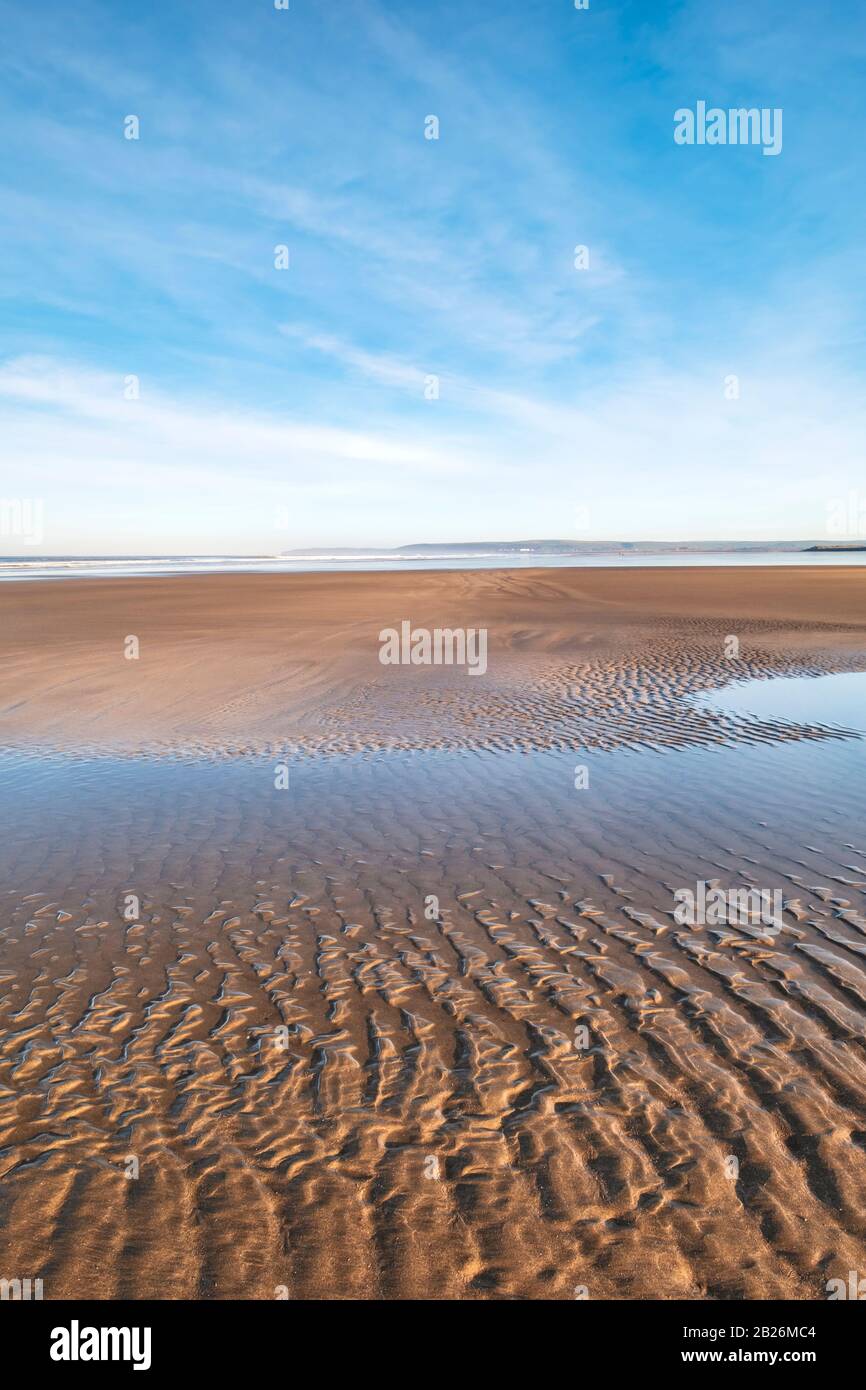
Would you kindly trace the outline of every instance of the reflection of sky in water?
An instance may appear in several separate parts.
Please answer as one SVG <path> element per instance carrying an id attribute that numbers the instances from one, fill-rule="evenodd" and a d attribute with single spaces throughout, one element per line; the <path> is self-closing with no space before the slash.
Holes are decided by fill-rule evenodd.
<path id="1" fill-rule="evenodd" d="M 776 719 L 805 724 L 833 725 L 866 732 L 866 673 L 858 672 L 809 677 L 789 677 L 747 681 L 693 697 L 693 702 L 701 707 L 739 715 L 754 715 L 763 719 Z"/>
<path id="2" fill-rule="evenodd" d="M 472 888 L 476 875 L 493 864 L 504 878 L 519 867 L 563 873 L 573 892 L 604 893 L 598 875 L 609 871 L 638 889 L 635 905 L 669 904 L 670 884 L 693 882 L 696 875 L 735 882 L 744 866 L 757 876 L 764 865 L 777 885 L 779 874 L 854 862 L 845 845 L 866 843 L 866 742 L 829 740 L 770 746 L 651 752 L 508 754 L 427 753 L 293 760 L 288 791 L 275 789 L 273 759 L 198 761 L 0 757 L 0 811 L 5 829 L 0 854 L 5 889 L 0 906 L 31 892 L 80 894 L 132 884 L 148 891 L 172 882 L 207 891 L 239 892 L 268 877 L 290 882 L 296 870 L 318 862 L 320 874 L 362 863 L 380 901 L 444 887 Z M 576 763 L 589 768 L 589 788 L 574 788 Z"/>

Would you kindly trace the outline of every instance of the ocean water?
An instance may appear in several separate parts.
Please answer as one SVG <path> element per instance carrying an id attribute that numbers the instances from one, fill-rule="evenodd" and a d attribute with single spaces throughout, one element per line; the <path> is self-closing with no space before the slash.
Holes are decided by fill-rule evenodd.
<path id="1" fill-rule="evenodd" d="M 60 557 L 46 558 L 19 556 L 0 558 L 0 582 L 42 579 L 97 578 L 244 572 L 249 573 L 271 573 L 414 570 L 513 569 L 529 568 L 610 567 L 618 568 L 715 566 L 866 565 L 866 552 L 721 552 L 642 554 L 612 552 L 603 554 L 537 555 L 514 553 L 426 557 L 395 556 L 374 553 L 349 558 L 327 555 L 297 557 L 273 556 L 230 556 Z"/>

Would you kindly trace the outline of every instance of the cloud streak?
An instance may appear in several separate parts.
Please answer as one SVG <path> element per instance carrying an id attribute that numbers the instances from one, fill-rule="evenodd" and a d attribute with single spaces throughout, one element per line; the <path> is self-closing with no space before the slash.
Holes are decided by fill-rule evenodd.
<path id="1" fill-rule="evenodd" d="M 159 2 L 134 15 L 90 0 L 70 45 L 55 39 L 62 8 L 52 0 L 37 13 L 8 6 L 0 108 L 17 135 L 6 145 L 0 213 L 2 471 L 6 493 L 28 495 L 28 473 L 52 505 L 58 548 L 96 545 L 127 514 L 148 549 L 202 540 L 247 549 L 268 542 L 271 500 L 291 497 L 288 545 L 555 534 L 580 508 L 594 517 L 588 535 L 685 536 L 820 534 L 826 491 L 858 484 L 864 299 L 856 230 L 865 196 L 838 115 L 857 116 L 864 101 L 852 61 L 863 36 L 821 26 L 805 0 L 729 8 L 701 26 L 675 3 L 585 13 L 513 0 L 468 20 L 456 0 L 399 12 L 368 0 L 337 17 L 327 6 L 248 11 L 218 0 L 202 15 Z M 786 147 L 778 159 L 749 161 L 750 150 L 676 148 L 672 112 L 703 97 L 722 104 L 784 106 Z M 837 75 L 832 111 L 820 85 L 805 80 L 792 35 L 813 39 L 821 73 Z M 123 116 L 140 115 L 141 140 L 123 140 Z M 732 373 L 743 383 L 738 401 L 725 400 L 722 381 Z M 142 399 L 123 400 L 123 379 L 138 374 Z M 275 244 L 291 250 L 289 271 L 274 269 Z M 424 140 L 427 114 L 440 117 L 440 140 Z M 589 246 L 589 270 L 574 267 L 575 245 Z M 431 374 L 441 382 L 438 401 L 424 399 Z"/>

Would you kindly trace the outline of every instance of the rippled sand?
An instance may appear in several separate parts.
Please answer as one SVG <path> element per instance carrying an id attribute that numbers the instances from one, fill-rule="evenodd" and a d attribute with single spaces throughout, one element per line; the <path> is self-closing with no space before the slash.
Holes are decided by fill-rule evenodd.
<path id="1" fill-rule="evenodd" d="M 565 570 L 259 575 L 49 582 L 0 586 L 0 745 L 129 753 L 233 754 L 309 750 L 326 754 L 393 748 L 467 749 L 664 747 L 725 742 L 728 725 L 686 707 L 681 697 L 742 677 L 866 668 L 866 568 L 821 569 Z M 461 669 L 381 665 L 379 633 L 406 620 L 418 627 L 485 628 L 489 634 L 487 672 L 474 679 Z M 755 728 L 756 742 L 785 737 L 785 730 Z M 138 659 L 123 656 L 129 636 L 138 641 Z"/>
<path id="2" fill-rule="evenodd" d="M 294 738 L 287 789 L 276 788 L 274 756 L 232 756 L 206 738 L 203 758 L 160 757 L 149 736 L 137 756 L 114 714 L 104 744 L 41 756 L 20 749 L 3 757 L 4 883 L 0 911 L 0 1277 L 42 1277 L 46 1297 L 295 1297 L 824 1298 L 827 1279 L 866 1268 L 866 742 L 835 727 L 690 715 L 683 693 L 723 683 L 718 640 L 733 629 L 727 614 L 655 619 L 655 635 L 620 634 L 621 651 L 513 651 L 488 700 L 394 686 L 390 705 L 353 686 L 346 709 L 372 701 L 360 753 Z M 863 667 L 856 620 L 816 616 L 794 628 L 751 614 L 766 625 L 743 660 L 755 675 Z M 673 919 L 674 890 L 702 880 L 783 889 L 783 932 L 769 941 L 760 926 L 683 927 Z M 415 749 L 375 745 L 376 729 Z M 341 718 L 336 698 L 318 730 Z M 127 894 L 139 899 L 132 921 L 123 916 Z M 575 787 L 575 766 L 587 768 L 588 787 Z"/>

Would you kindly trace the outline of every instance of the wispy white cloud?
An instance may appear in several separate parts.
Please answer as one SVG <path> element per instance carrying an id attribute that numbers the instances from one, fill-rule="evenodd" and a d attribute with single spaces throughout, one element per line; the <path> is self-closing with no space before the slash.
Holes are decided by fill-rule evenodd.
<path id="1" fill-rule="evenodd" d="M 181 405 L 144 385 L 126 382 L 125 378 L 36 358 L 23 358 L 0 366 L 0 399 L 41 413 L 44 408 L 64 417 L 67 430 L 79 423 L 106 428 L 110 448 L 158 462 L 161 451 L 168 445 L 178 457 L 210 461 L 212 468 L 245 466 L 245 474 L 262 476 L 277 467 L 293 469 L 360 464 L 453 477 L 473 465 L 455 452 L 442 453 L 419 432 L 414 435 L 337 429 L 328 425 L 209 405 Z M 141 391 L 137 397 L 126 398 L 125 391 Z"/>
<path id="2" fill-rule="evenodd" d="M 488 539 L 519 534 L 661 539 L 820 536 L 829 502 L 857 484 L 866 425 L 866 406 L 858 404 L 848 382 L 770 376 L 748 365 L 740 378 L 740 399 L 726 399 L 723 366 L 706 373 L 644 372 L 616 389 L 588 394 L 579 407 L 487 387 L 457 376 L 442 383 L 453 413 L 437 415 L 442 401 L 417 406 L 429 428 L 394 429 L 395 412 L 381 408 L 390 426 L 382 433 L 168 397 L 145 386 L 140 400 L 124 400 L 122 378 L 76 365 L 22 358 L 0 366 L 0 474 L 4 495 L 45 495 L 58 509 L 107 492 L 134 499 L 139 520 L 190 513 L 191 538 L 213 513 L 230 508 L 247 549 L 273 546 L 274 508 L 279 507 L 304 536 L 337 544 L 365 537 L 393 544 L 416 538 Z M 378 415 L 381 393 L 418 399 L 423 376 L 415 366 L 323 338 L 308 343 L 369 383 L 364 415 Z M 408 514 L 406 489 L 416 501 Z"/>
<path id="3" fill-rule="evenodd" d="M 5 5 L 0 104 L 17 135 L 6 147 L 0 205 L 2 460 L 6 490 L 44 489 L 75 534 L 98 535 L 100 518 L 134 512 L 154 544 L 164 523 L 149 493 L 171 498 L 175 527 L 189 510 L 196 536 L 237 531 L 249 547 L 276 499 L 292 498 L 295 543 L 557 532 L 577 506 L 590 506 L 593 534 L 810 534 L 820 529 L 825 491 L 848 486 L 860 466 L 863 292 L 858 274 L 856 163 L 837 131 L 863 104 L 848 69 L 859 43 L 834 36 L 801 0 L 757 0 L 698 23 L 686 6 L 600 8 L 589 15 L 531 0 L 512 0 L 467 17 L 457 0 L 403 10 L 366 0 L 339 13 L 325 4 L 280 13 L 215 1 L 204 20 L 195 7 L 111 10 L 100 0 L 83 0 L 68 42 L 36 11 Z M 669 131 L 673 107 L 698 95 L 758 81 L 765 69 L 792 104 L 783 159 L 748 161 L 748 151 L 675 150 Z M 833 109 L 803 75 L 791 35 L 813 36 L 822 74 L 841 66 Z M 142 117 L 142 141 L 123 141 L 122 116 L 132 110 Z M 123 376 L 141 373 L 141 400 L 123 400 Z M 273 245 L 290 244 L 291 271 L 274 271 Z M 741 399 L 724 400 L 722 378 L 739 374 Z M 423 140 L 426 114 L 441 117 L 440 141 Z M 591 270 L 574 269 L 575 244 L 590 246 Z M 428 375 L 441 378 L 440 400 L 423 399 Z M 766 21 L 784 10 L 784 32 Z"/>

